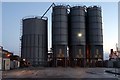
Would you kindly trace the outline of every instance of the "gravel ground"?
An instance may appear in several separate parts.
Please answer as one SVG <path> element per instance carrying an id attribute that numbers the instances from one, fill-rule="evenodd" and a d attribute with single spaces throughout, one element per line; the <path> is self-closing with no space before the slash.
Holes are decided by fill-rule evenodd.
<path id="1" fill-rule="evenodd" d="M 7 71 L 3 71 L 3 78 L 117 78 L 118 76 L 113 75 L 115 74 L 106 73 L 105 70 L 115 70 L 112 68 L 77 68 L 79 67 L 73 68 L 68 67 L 66 68 L 61 67 L 53 68 L 46 68 L 38 67 L 36 68 L 32 67 L 30 68 L 26 68 L 13 70 Z"/>

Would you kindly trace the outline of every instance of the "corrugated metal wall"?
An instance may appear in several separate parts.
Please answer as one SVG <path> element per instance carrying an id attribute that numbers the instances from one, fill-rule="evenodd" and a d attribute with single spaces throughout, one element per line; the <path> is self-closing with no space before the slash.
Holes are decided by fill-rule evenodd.
<path id="1" fill-rule="evenodd" d="M 33 18 L 23 19 L 23 28 L 22 43 L 22 47 L 21 52 L 22 50 L 21 55 L 22 53 L 22 58 L 24 58 L 32 64 L 30 65 L 37 66 L 45 66 L 47 62 L 46 63 L 47 59 L 47 47 L 48 49 L 47 40 L 47 20 L 42 19 L 35 17 L 37 18 Z"/>

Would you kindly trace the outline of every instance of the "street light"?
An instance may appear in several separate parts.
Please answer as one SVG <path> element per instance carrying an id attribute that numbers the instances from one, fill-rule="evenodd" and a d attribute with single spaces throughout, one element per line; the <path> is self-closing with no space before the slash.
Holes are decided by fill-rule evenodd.
<path id="1" fill-rule="evenodd" d="M 5 56 L 9 57 L 12 55 L 8 54 Z"/>
<path id="2" fill-rule="evenodd" d="M 24 58 L 23 61 L 26 61 Z"/>
<path id="3" fill-rule="evenodd" d="M 78 33 L 78 37 L 81 37 L 82 35 L 82 33 Z"/>

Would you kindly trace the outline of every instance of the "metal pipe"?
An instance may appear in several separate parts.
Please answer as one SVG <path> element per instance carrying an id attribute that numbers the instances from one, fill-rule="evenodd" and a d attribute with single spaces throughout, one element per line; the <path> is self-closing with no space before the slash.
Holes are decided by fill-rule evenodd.
<path id="1" fill-rule="evenodd" d="M 41 18 L 41 20 L 44 16 L 54 4 L 55 7 L 55 4 L 53 2 L 48 9 L 46 11 Z"/>

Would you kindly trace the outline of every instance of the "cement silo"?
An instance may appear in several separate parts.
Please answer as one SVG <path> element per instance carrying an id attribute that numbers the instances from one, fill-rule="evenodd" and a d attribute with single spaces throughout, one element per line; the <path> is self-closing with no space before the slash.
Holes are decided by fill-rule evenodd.
<path id="1" fill-rule="evenodd" d="M 84 66 L 84 61 L 86 57 L 86 31 L 85 33 L 86 28 L 85 23 L 85 5 L 84 7 L 82 6 L 74 6 L 70 8 L 69 19 L 69 52 L 70 62 L 71 66 Z"/>
<path id="2" fill-rule="evenodd" d="M 102 20 L 101 7 L 95 6 L 90 6 L 92 7 L 88 7 L 87 10 L 87 31 L 86 29 L 87 33 L 87 51 L 88 49 L 87 54 L 87 61 L 91 63 L 94 62 L 98 61 L 99 60 L 103 60 L 103 39 L 102 24 Z"/>
<path id="3" fill-rule="evenodd" d="M 67 51 L 68 39 L 68 18 L 67 14 L 68 16 L 67 11 L 67 6 L 61 5 L 57 5 L 53 7 L 52 10 L 52 44 L 54 59 L 54 66 L 60 66 L 58 65 L 62 66 L 66 66 Z"/>
<path id="4" fill-rule="evenodd" d="M 22 32 L 22 41 L 21 54 L 22 58 L 29 62 L 32 66 L 46 66 L 47 60 L 47 52 L 48 48 L 47 41 L 47 18 L 42 18 L 41 20 L 41 17 L 28 17 L 30 18 L 25 18 L 21 21 L 23 21 L 22 24 L 23 22 L 22 29 L 23 27 Z"/>

